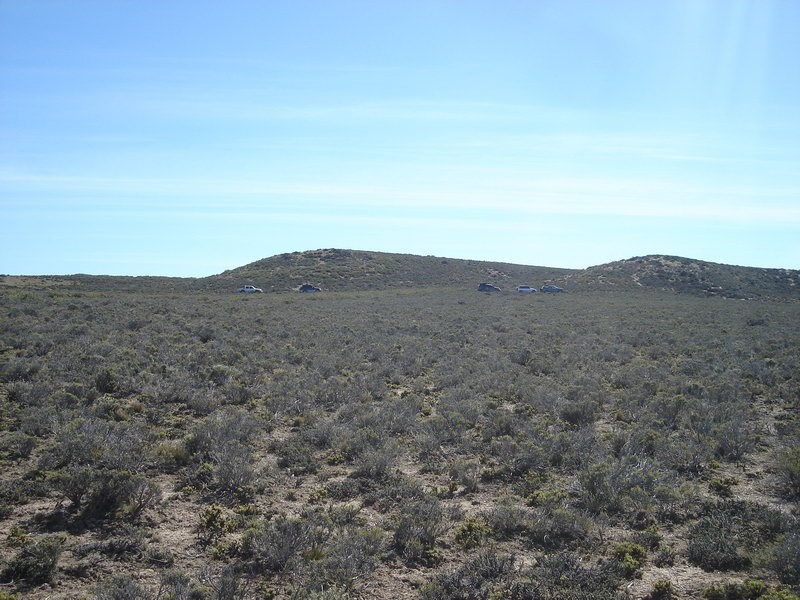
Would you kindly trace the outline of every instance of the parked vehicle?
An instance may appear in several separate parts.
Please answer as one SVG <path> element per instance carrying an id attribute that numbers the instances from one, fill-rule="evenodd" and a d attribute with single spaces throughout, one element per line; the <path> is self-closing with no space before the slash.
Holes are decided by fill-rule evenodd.
<path id="1" fill-rule="evenodd" d="M 501 291 L 501 289 L 495 286 L 488 283 L 480 283 L 478 287 L 478 291 L 497 292 Z"/>
<path id="2" fill-rule="evenodd" d="M 258 288 L 252 285 L 246 285 L 237 289 L 238 293 L 261 293 L 264 291 L 260 288 Z"/>
<path id="3" fill-rule="evenodd" d="M 526 285 L 521 285 L 516 288 L 517 293 L 518 292 L 525 293 L 531 293 L 539 291 L 534 287 Z"/>
<path id="4" fill-rule="evenodd" d="M 541 291 L 543 292 L 554 293 L 560 293 L 564 292 L 564 289 L 551 284 L 548 284 L 541 287 Z"/>
<path id="5" fill-rule="evenodd" d="M 314 286 L 310 284 L 302 284 L 298 289 L 299 292 L 308 293 L 312 293 L 321 292 L 321 288 Z"/>

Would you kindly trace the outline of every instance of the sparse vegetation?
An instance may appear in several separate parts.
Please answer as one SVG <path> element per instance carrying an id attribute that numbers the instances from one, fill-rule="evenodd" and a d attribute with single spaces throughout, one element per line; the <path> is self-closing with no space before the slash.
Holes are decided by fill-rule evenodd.
<path id="1" fill-rule="evenodd" d="M 208 282 L 142 281 L 79 277 L 64 285 L 0 286 L 0 571 L 4 593 L 42 600 L 53 592 L 45 582 L 57 579 L 59 593 L 90 598 L 370 598 L 378 587 L 386 598 L 616 599 L 624 596 L 789 599 L 798 591 L 798 463 L 800 376 L 800 303 L 763 299 L 742 302 L 642 287 L 579 287 L 576 274 L 552 272 L 569 294 L 478 294 L 471 286 L 405 289 L 385 279 L 422 269 L 416 284 L 435 282 L 447 265 L 389 257 L 324 253 L 272 258 L 258 268 L 304 266 L 291 277 L 323 284 L 324 294 L 224 294 L 235 273 Z M 533 274 L 495 265 L 496 276 L 506 280 Z M 356 277 L 339 292 L 330 291 L 341 272 Z M 465 260 L 456 274 L 488 268 Z"/>

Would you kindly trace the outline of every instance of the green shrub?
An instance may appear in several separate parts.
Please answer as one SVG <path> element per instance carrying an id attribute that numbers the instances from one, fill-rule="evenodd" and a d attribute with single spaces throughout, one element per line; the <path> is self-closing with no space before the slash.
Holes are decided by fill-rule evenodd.
<path id="1" fill-rule="evenodd" d="M 671 547 L 664 545 L 660 545 L 653 557 L 653 564 L 659 567 L 673 566 L 675 562 L 675 551 Z"/>
<path id="2" fill-rule="evenodd" d="M 510 497 L 502 500 L 490 511 L 483 515 L 489 526 L 492 537 L 499 540 L 505 540 L 513 537 L 525 531 L 530 514 L 529 509 L 514 504 Z"/>
<path id="3" fill-rule="evenodd" d="M 732 488 L 740 482 L 738 478 L 734 477 L 726 477 L 724 478 L 720 478 L 712 479 L 709 483 L 709 489 L 718 496 L 722 498 L 731 498 L 733 494 Z"/>
<path id="4" fill-rule="evenodd" d="M 648 597 L 649 600 L 673 600 L 678 597 L 677 591 L 671 581 L 667 579 L 659 579 L 654 582 L 653 587 Z"/>
<path id="5" fill-rule="evenodd" d="M 112 394 L 117 391 L 118 388 L 117 375 L 109 369 L 104 369 L 99 372 L 95 378 L 95 388 L 102 394 Z"/>
<path id="6" fill-rule="evenodd" d="M 378 558 L 383 547 L 383 532 L 378 529 L 367 529 L 348 528 L 337 530 L 321 550 L 320 559 L 311 561 L 307 578 L 309 588 L 318 591 L 331 588 L 351 590 L 357 580 L 364 578 L 378 565 Z"/>
<path id="7" fill-rule="evenodd" d="M 530 541 L 547 549 L 569 548 L 587 537 L 590 527 L 589 518 L 569 508 L 553 507 L 543 507 L 529 514 L 528 518 L 524 521 L 525 533 Z"/>
<path id="8" fill-rule="evenodd" d="M 641 569 L 647 554 L 645 548 L 638 544 L 630 542 L 623 542 L 616 545 L 613 549 L 611 554 L 618 563 L 623 574 L 628 578 L 636 578 L 641 577 Z"/>
<path id="9" fill-rule="evenodd" d="M 490 533 L 490 528 L 483 518 L 472 516 L 468 516 L 454 528 L 454 533 L 455 541 L 461 546 L 466 549 L 474 548 L 482 544 L 485 538 Z"/>
<path id="10" fill-rule="evenodd" d="M 761 581 L 751 579 L 741 583 L 736 582 L 722 583 L 715 584 L 703 590 L 702 594 L 703 600 L 798 600 L 798 596 L 794 595 L 787 591 L 774 588 Z"/>
<path id="11" fill-rule="evenodd" d="M 209 543 L 218 538 L 227 532 L 229 528 L 228 518 L 225 515 L 222 507 L 216 504 L 212 504 L 201 511 L 199 521 L 197 527 L 199 535 L 204 543 Z"/>
<path id="12" fill-rule="evenodd" d="M 318 466 L 317 462 L 314 457 L 314 449 L 310 446 L 302 441 L 295 439 L 290 439 L 273 447 L 273 451 L 278 455 L 277 465 L 281 468 L 286 469 L 292 473 L 297 474 L 311 474 L 316 473 Z"/>
<path id="13" fill-rule="evenodd" d="M 26 533 L 22 527 L 15 523 L 11 528 L 7 537 L 6 542 L 10 547 L 23 547 L 33 542 L 32 538 Z"/>

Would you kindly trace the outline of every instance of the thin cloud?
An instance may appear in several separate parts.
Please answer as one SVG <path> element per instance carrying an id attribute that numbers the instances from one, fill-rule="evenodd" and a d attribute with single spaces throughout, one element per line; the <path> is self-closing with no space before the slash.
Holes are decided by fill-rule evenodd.
<path id="1" fill-rule="evenodd" d="M 395 221 L 405 223 L 407 219 L 397 216 L 411 208 L 424 215 L 440 211 L 455 211 L 479 222 L 512 220 L 540 215 L 551 215 L 662 218 L 727 222 L 800 223 L 800 208 L 788 202 L 800 192 L 792 189 L 760 190 L 696 187 L 635 181 L 626 182 L 595 180 L 575 181 L 547 180 L 472 188 L 438 190 L 413 187 L 402 189 L 377 186 L 360 187 L 319 184 L 277 185 L 254 182 L 215 180 L 151 180 L 99 178 L 55 178 L 24 180 L 33 190 L 84 192 L 101 195 L 97 197 L 57 198 L 47 195 L 36 200 L 19 200 L 15 212 L 16 216 L 41 214 L 110 217 L 183 216 L 197 218 L 220 218 L 281 216 L 283 207 L 303 205 L 306 217 L 325 216 L 332 210 L 348 212 L 341 219 L 357 219 L 375 210 L 390 211 Z M 118 194 L 111 203 L 106 196 L 110 191 Z M 165 196 L 170 198 L 170 204 L 163 203 Z M 439 218 L 424 216 L 423 221 Z M 764 202 L 771 196 L 773 203 Z"/>

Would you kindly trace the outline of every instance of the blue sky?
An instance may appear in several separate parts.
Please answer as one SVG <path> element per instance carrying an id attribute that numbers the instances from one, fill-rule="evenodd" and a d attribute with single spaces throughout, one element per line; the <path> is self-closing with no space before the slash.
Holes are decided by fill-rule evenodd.
<path id="1" fill-rule="evenodd" d="M 800 3 L 795 0 L 534 0 L 518 1 L 270 0 L 248 1 L 0 0 L 0 272 L 14 274 L 106 274 L 204 276 L 282 252 L 337 247 L 579 268 L 643 254 L 660 253 L 752 266 L 800 268 Z"/>

